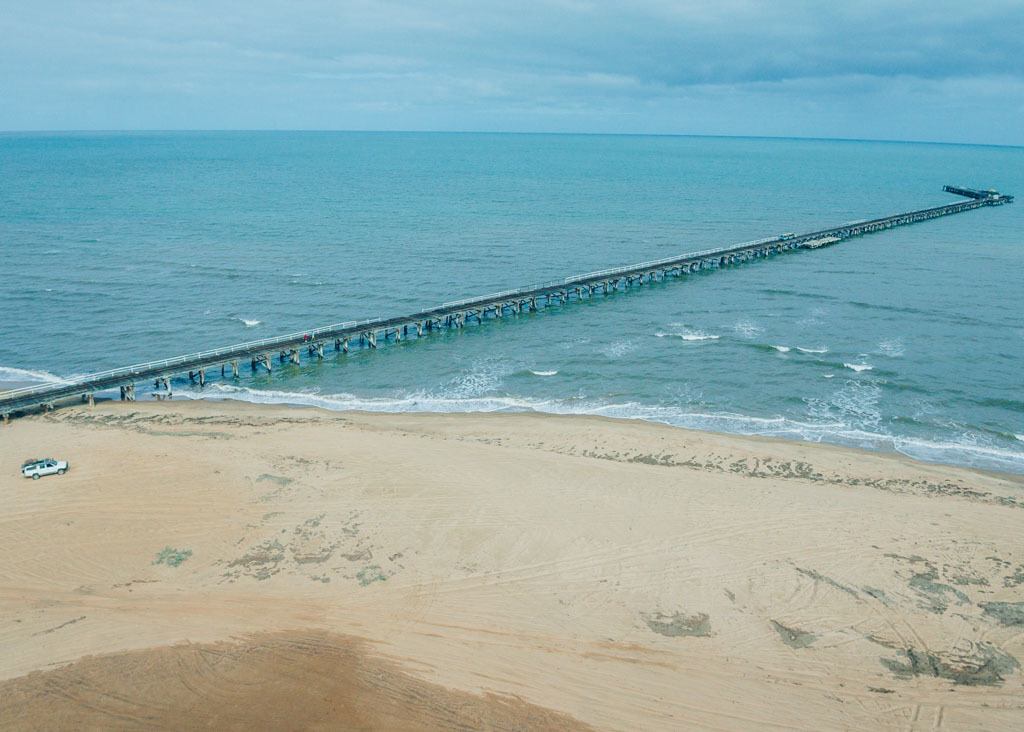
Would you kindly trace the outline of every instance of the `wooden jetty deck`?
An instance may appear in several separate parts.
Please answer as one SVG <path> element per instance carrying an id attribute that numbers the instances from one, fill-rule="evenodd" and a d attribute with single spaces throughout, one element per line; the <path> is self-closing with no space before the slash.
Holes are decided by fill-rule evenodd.
<path id="1" fill-rule="evenodd" d="M 136 382 L 154 382 L 156 395 L 169 392 L 169 379 L 186 374 L 193 383 L 205 386 L 208 370 L 219 368 L 222 377 L 240 378 L 240 364 L 248 363 L 251 370 L 273 370 L 275 362 L 299 364 L 304 351 L 309 358 L 324 359 L 326 348 L 344 354 L 352 347 L 376 348 L 384 341 L 423 336 L 434 330 L 460 328 L 473 319 L 482 323 L 486 319 L 586 298 L 671 277 L 678 277 L 706 269 L 720 268 L 799 249 L 816 249 L 854 237 L 987 206 L 1001 205 L 1014 201 L 1011 195 L 946 185 L 943 190 L 967 198 L 953 203 L 874 219 L 847 223 L 832 228 L 801 234 L 784 234 L 748 242 L 579 275 L 520 288 L 450 302 L 411 314 L 333 324 L 298 332 L 90 374 L 65 381 L 36 385 L 0 392 L 0 414 L 6 424 L 10 417 L 35 409 L 50 409 L 70 400 L 90 401 L 97 392 L 119 387 L 122 400 L 134 400 Z"/>

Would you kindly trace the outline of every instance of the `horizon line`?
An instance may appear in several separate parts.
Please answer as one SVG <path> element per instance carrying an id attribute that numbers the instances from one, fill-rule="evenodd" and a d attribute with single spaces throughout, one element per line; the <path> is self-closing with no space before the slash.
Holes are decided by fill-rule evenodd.
<path id="1" fill-rule="evenodd" d="M 73 129 L 40 128 L 36 129 L 0 129 L 0 135 L 145 134 L 160 134 L 177 133 L 186 134 L 209 133 L 302 133 L 399 134 L 478 135 L 510 135 L 618 137 L 662 137 L 810 141 L 845 142 L 866 142 L 890 144 L 909 144 L 1011 148 L 1024 148 L 1024 144 L 972 142 L 934 140 L 780 135 L 693 133 L 550 131 L 485 130 L 385 129 L 301 128 L 117 128 Z"/>

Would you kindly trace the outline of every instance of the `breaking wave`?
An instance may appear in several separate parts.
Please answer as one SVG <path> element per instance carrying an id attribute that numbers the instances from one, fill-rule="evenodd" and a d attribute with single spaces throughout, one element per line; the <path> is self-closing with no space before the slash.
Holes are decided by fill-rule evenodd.
<path id="1" fill-rule="evenodd" d="M 843 366 L 856 372 L 869 371 L 873 369 L 873 366 L 869 364 L 860 364 L 848 363 L 844 362 Z"/>
<path id="2" fill-rule="evenodd" d="M 22 382 L 45 383 L 62 383 L 65 379 L 48 372 L 0 366 L 0 382 Z"/>
<path id="3" fill-rule="evenodd" d="M 703 331 L 688 331 L 684 332 L 659 332 L 655 333 L 656 337 L 662 338 L 667 337 L 677 337 L 688 342 L 700 342 L 705 341 L 718 340 L 721 336 L 704 333 Z"/>

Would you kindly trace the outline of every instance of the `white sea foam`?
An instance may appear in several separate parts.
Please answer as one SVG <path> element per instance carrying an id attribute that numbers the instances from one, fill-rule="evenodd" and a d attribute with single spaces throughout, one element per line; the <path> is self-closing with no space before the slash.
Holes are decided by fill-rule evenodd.
<path id="1" fill-rule="evenodd" d="M 817 423 L 837 423 L 845 425 L 845 429 L 876 430 L 881 422 L 881 412 L 879 406 L 881 395 L 881 387 L 874 383 L 855 380 L 849 380 L 839 385 L 827 398 L 810 398 L 806 400 L 808 415 Z"/>
<path id="2" fill-rule="evenodd" d="M 846 363 L 844 362 L 843 366 L 852 370 L 856 372 L 860 372 L 872 370 L 874 366 L 867 364 L 858 364 Z"/>
<path id="3" fill-rule="evenodd" d="M 228 398 L 262 404 L 286 404 L 317 407 L 334 411 L 407 412 L 438 412 L 442 413 L 461 412 L 524 411 L 549 411 L 543 408 L 548 403 L 540 400 L 534 401 L 504 396 L 441 396 L 417 392 L 393 398 L 363 397 L 348 393 L 322 394 L 311 391 L 294 392 L 275 390 L 261 390 L 216 383 L 207 385 L 204 391 L 186 391 L 181 395 L 191 399 Z"/>
<path id="4" fill-rule="evenodd" d="M 889 357 L 896 358 L 904 355 L 905 349 L 901 340 L 897 339 L 888 339 L 880 341 L 878 348 L 878 351 L 882 354 Z"/>
<path id="5" fill-rule="evenodd" d="M 838 412 L 838 418 L 845 423 L 853 425 L 859 429 L 871 428 L 875 429 L 880 425 L 882 418 L 880 403 L 883 389 L 877 383 L 849 380 L 838 390 L 833 394 L 831 402 Z"/>
<path id="6" fill-rule="evenodd" d="M 621 357 L 635 350 L 637 345 L 631 341 L 625 340 L 615 342 L 606 347 L 603 351 L 606 356 L 613 359 Z"/>
<path id="7" fill-rule="evenodd" d="M 827 353 L 829 349 L 825 347 L 814 349 L 816 348 L 807 348 L 796 346 L 797 350 L 803 353 L 814 354 L 822 354 Z"/>
<path id="8" fill-rule="evenodd" d="M 558 370 L 541 371 L 533 370 L 529 370 L 533 375 L 545 377 L 553 376 L 558 374 Z"/>
<path id="9" fill-rule="evenodd" d="M 791 348 L 786 346 L 780 345 L 772 345 L 771 347 L 777 351 L 781 353 L 785 353 L 790 352 Z"/>
<path id="10" fill-rule="evenodd" d="M 909 457 L 923 461 L 962 464 L 984 468 L 1010 471 L 1019 473 L 1024 472 L 1024 453 L 980 444 L 948 442 L 940 442 L 914 438 L 894 437 L 892 441 L 892 449 Z"/>
<path id="11" fill-rule="evenodd" d="M 747 338 L 752 338 L 762 333 L 764 329 L 750 321 L 746 320 L 741 320 L 732 326 L 734 331 L 741 336 Z"/>
<path id="12" fill-rule="evenodd" d="M 683 332 L 656 332 L 655 335 L 660 338 L 667 337 L 677 337 L 684 341 L 691 342 L 699 342 L 713 340 L 718 340 L 721 336 L 704 333 L 703 331 L 687 331 Z"/>
<path id="13" fill-rule="evenodd" d="M 878 388 L 864 391 L 860 382 L 850 382 L 857 385 L 832 400 L 825 409 L 807 421 L 778 417 L 756 417 L 739 414 L 690 411 L 682 406 L 646 405 L 633 402 L 611 404 L 575 399 L 549 400 L 490 395 L 459 397 L 449 393 L 436 395 L 419 392 L 389 398 L 361 397 L 349 393 L 325 394 L 309 391 L 297 392 L 261 390 L 216 383 L 207 385 L 204 391 L 182 391 L 179 396 L 196 399 L 233 399 L 264 404 L 286 404 L 317 407 L 335 411 L 408 412 L 534 412 L 564 414 L 587 414 L 664 423 L 683 428 L 794 439 L 812 442 L 829 442 L 866 448 L 896 451 L 921 460 L 969 465 L 1024 473 L 1024 452 L 971 442 L 967 437 L 961 442 L 943 442 L 889 435 L 876 430 Z"/>
<path id="14" fill-rule="evenodd" d="M 829 379 L 834 378 L 835 375 L 831 373 L 827 374 L 824 374 L 823 377 Z"/>
<path id="15" fill-rule="evenodd" d="M 237 317 L 233 319 L 244 324 L 245 327 L 254 327 L 262 324 L 262 321 L 254 319 L 248 319 Z"/>
<path id="16" fill-rule="evenodd" d="M 453 376 L 441 390 L 442 397 L 456 400 L 481 398 L 494 392 L 502 383 L 505 377 L 516 370 L 507 363 L 497 359 L 488 359 L 474 363 L 472 367 Z M 418 398 L 432 398 L 423 392 Z"/>
<path id="17" fill-rule="evenodd" d="M 0 382 L 29 382 L 52 383 L 61 383 L 66 380 L 49 372 L 0 366 Z"/>

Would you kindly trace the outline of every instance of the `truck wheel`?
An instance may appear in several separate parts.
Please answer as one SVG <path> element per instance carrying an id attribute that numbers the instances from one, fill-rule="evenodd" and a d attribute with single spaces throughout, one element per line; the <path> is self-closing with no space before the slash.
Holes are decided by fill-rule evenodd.
<path id="1" fill-rule="evenodd" d="M 57 472 L 58 475 L 62 475 L 66 473 L 65 469 L 59 469 Z"/>
<path id="2" fill-rule="evenodd" d="M 35 474 L 33 474 L 32 479 L 34 480 L 38 480 L 40 477 L 41 476 L 37 473 Z"/>

